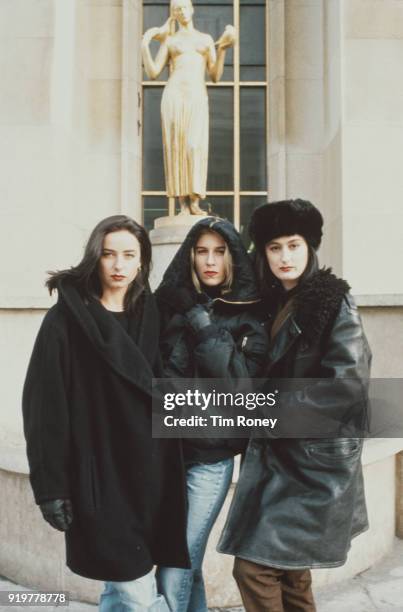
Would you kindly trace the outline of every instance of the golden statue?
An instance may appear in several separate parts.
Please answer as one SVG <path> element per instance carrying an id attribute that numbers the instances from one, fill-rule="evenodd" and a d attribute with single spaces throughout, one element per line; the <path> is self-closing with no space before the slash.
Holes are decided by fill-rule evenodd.
<path id="1" fill-rule="evenodd" d="M 144 33 L 142 43 L 142 53 L 145 71 L 150 79 L 156 79 L 168 64 L 170 68 L 170 74 L 163 93 L 161 104 L 161 112 L 165 175 L 167 196 L 171 198 L 178 197 L 182 214 L 207 214 L 199 207 L 199 200 L 205 198 L 207 178 L 209 119 L 207 87 L 205 81 L 206 69 L 213 82 L 218 82 L 223 74 L 226 49 L 235 43 L 235 29 L 228 24 L 216 44 L 210 35 L 197 31 L 194 27 L 192 18 L 194 11 L 191 0 L 171 0 L 170 16 L 163 26 L 150 28 Z M 161 42 L 155 61 L 152 57 L 149 46 L 152 38 Z"/>

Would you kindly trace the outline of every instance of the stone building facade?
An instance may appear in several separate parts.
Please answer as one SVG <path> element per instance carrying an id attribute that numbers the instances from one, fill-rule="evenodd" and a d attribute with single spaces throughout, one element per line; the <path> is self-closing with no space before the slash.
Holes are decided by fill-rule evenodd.
<path id="1" fill-rule="evenodd" d="M 2 231 L 2 273 L 0 277 L 0 360 L 2 379 L 0 390 L 0 477 L 2 490 L 8 491 L 0 500 L 0 574 L 32 586 L 68 588 L 82 598 L 95 597 L 98 586 L 70 575 L 63 568 L 62 543 L 57 533 L 50 533 L 34 508 L 27 483 L 20 406 L 22 384 L 34 337 L 51 301 L 43 288 L 46 270 L 64 268 L 79 260 L 87 233 L 100 218 L 120 211 L 142 220 L 142 74 L 140 52 L 143 13 L 141 0 L 0 0 L 0 34 L 2 89 L 0 100 L 0 216 Z M 348 280 L 357 299 L 374 355 L 373 376 L 403 379 L 403 276 L 399 271 L 403 256 L 403 173 L 400 168 L 403 139 L 403 3 L 399 0 L 267 0 L 268 73 L 267 124 L 267 189 L 270 198 L 304 197 L 316 202 L 325 216 L 325 240 L 319 258 Z M 363 456 L 372 530 L 355 541 L 348 565 L 338 570 L 317 572 L 317 581 L 323 584 L 361 571 L 386 554 L 394 542 L 396 516 L 402 533 L 401 439 L 367 441 Z M 230 562 L 210 550 L 208 561 L 209 590 L 211 605 L 237 604 L 238 595 L 230 577 Z"/>

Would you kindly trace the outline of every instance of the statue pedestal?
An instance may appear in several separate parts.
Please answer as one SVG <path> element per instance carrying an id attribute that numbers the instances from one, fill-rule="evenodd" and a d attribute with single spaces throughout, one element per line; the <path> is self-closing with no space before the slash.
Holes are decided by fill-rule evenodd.
<path id="1" fill-rule="evenodd" d="M 206 217 L 201 215 L 180 214 L 175 216 L 169 216 L 157 218 L 154 223 L 154 228 L 150 233 L 150 238 L 153 249 L 153 267 L 150 276 L 150 284 L 153 291 L 158 286 L 166 269 L 192 226 Z"/>

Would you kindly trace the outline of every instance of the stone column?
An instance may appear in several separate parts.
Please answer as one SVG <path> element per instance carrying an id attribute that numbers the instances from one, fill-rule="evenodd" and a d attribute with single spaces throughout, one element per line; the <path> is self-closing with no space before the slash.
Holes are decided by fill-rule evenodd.
<path id="1" fill-rule="evenodd" d="M 121 212 L 134 218 L 141 223 L 142 219 L 141 185 L 142 181 L 141 176 L 142 165 L 141 134 L 142 114 L 141 110 L 142 72 L 140 45 L 142 30 L 142 0 L 122 0 L 122 88 L 121 111 L 121 145 L 122 149 L 121 162 Z"/>
<path id="2" fill-rule="evenodd" d="M 392 0 L 342 0 L 341 27 L 342 131 L 342 232 L 343 272 L 356 294 L 376 296 L 403 294 L 403 276 L 396 273 L 394 265 L 385 266 L 382 260 L 383 246 L 382 236 L 387 237 L 388 249 L 388 261 L 395 262 L 403 260 L 403 243 L 401 239 L 403 212 L 401 197 L 403 186 L 403 174 L 401 170 L 401 162 L 403 135 L 403 82 L 401 78 L 401 69 L 403 58 L 403 3 Z"/>
<path id="3" fill-rule="evenodd" d="M 341 131 L 340 46 L 341 14 L 340 0 L 303 0 L 296 2 L 287 2 L 283 0 L 269 0 L 269 134 L 268 153 L 271 200 L 300 197 L 312 200 L 323 212 L 326 222 L 326 229 L 320 255 L 321 261 L 331 265 L 341 274 L 342 268 L 342 252 L 340 248 L 342 237 L 341 204 Z"/>

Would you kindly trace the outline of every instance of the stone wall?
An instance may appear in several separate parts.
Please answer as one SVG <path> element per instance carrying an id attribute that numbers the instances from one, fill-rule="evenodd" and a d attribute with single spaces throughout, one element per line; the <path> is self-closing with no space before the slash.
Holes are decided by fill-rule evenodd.
<path id="1" fill-rule="evenodd" d="M 46 308 L 53 303 L 43 287 L 47 271 L 66 268 L 78 262 L 90 230 L 103 217 L 123 211 L 141 219 L 140 184 L 140 88 L 141 78 L 139 45 L 141 21 L 139 0 L 3 0 L 0 4 L 0 51 L 2 74 L 2 95 L 0 101 L 0 161 L 2 169 L 0 180 L 0 221 L 2 229 L 2 250 L 8 258 L 0 279 L 0 327 L 2 334 L 0 363 L 6 373 L 0 389 L 0 439 L 22 440 L 20 409 L 21 388 L 33 342 Z"/>
<path id="2" fill-rule="evenodd" d="M 0 280 L 0 369 L 3 374 L 0 390 L 0 441 L 22 448 L 22 429 L 20 405 L 22 385 L 32 345 L 44 313 L 52 303 L 43 287 L 46 270 L 68 267 L 78 261 L 88 232 L 100 218 L 121 211 L 140 219 L 141 151 L 141 70 L 139 49 L 141 20 L 141 0 L 2 0 L 0 7 L 0 63 L 2 70 L 2 95 L 0 99 L 0 220 L 2 228 L 2 252 L 6 254 Z M 270 45 L 269 140 L 270 198 L 303 196 L 314 200 L 325 214 L 326 224 L 321 259 L 347 278 L 357 296 L 374 355 L 374 376 L 402 378 L 401 349 L 403 345 L 403 277 L 396 269 L 403 257 L 401 230 L 403 224 L 401 150 L 403 139 L 403 90 L 400 76 L 403 56 L 403 2 L 395 0 L 268 0 Z M 0 465 L 7 493 L 0 503 L 2 552 L 0 571 L 20 581 L 21 560 L 11 558 L 19 543 L 22 559 L 46 558 L 32 572 L 29 582 L 40 587 L 50 565 L 55 569 L 60 584 L 68 584 L 73 592 L 95 594 L 96 586 L 76 584 L 75 577 L 64 575 L 61 539 L 40 530 L 44 527 L 31 499 L 26 476 L 14 469 L 10 450 Z M 392 545 L 394 527 L 395 453 L 402 449 L 399 441 L 374 444 L 365 470 L 371 498 L 373 532 L 359 538 L 353 548 L 350 565 L 317 579 L 325 583 L 374 561 Z M 236 592 L 230 578 L 230 559 L 221 562 L 211 547 L 208 556 L 210 600 L 219 604 L 213 585 L 225 576 L 229 583 L 225 601 L 233 603 Z M 401 454 L 397 457 L 397 526 L 402 532 Z M 28 527 L 33 540 L 25 550 L 19 525 Z M 48 536 L 51 549 L 48 561 L 44 549 Z M 379 496 L 378 482 L 384 485 L 385 493 Z M 14 538 L 13 544 L 5 542 L 6 533 Z M 21 504 L 9 505 L 17 496 Z M 26 517 L 23 507 L 33 514 Z"/>
<path id="3" fill-rule="evenodd" d="M 387 256 L 394 261 L 403 261 L 403 242 L 400 237 L 403 224 L 403 209 L 401 205 L 401 195 L 403 191 L 403 174 L 400 169 L 400 162 L 403 139 L 403 81 L 400 76 L 403 57 L 403 3 L 395 0 L 343 0 L 342 5 L 342 91 L 343 105 L 342 142 L 343 270 L 357 294 L 403 294 L 403 275 L 396 275 L 394 266 L 384 265 L 381 245 L 386 241 L 392 247 Z"/>

